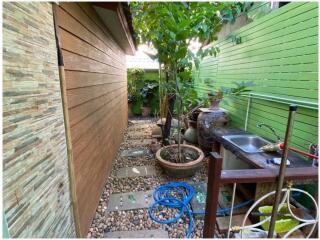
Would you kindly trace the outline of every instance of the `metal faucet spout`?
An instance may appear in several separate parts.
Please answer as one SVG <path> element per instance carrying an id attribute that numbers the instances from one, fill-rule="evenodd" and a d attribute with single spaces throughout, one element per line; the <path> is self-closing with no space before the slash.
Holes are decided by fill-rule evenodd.
<path id="1" fill-rule="evenodd" d="M 278 142 L 282 141 L 281 140 L 281 137 L 278 135 L 273 127 L 267 124 L 263 123 L 258 123 L 257 126 L 258 127 L 260 128 L 265 127 L 269 129 L 276 137 Z"/>

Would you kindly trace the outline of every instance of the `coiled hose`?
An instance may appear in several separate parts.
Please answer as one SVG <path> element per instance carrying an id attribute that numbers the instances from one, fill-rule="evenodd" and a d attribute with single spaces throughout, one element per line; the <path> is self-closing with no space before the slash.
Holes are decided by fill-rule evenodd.
<path id="1" fill-rule="evenodd" d="M 183 182 L 169 182 L 169 183 L 161 185 L 154 190 L 153 197 L 155 202 L 149 207 L 148 211 L 149 217 L 154 221 L 161 224 L 169 224 L 177 222 L 183 215 L 185 213 L 187 213 L 189 217 L 189 225 L 186 234 L 187 239 L 191 236 L 193 227 L 193 214 L 205 214 L 205 212 L 192 212 L 189 206 L 191 200 L 195 194 L 195 190 L 190 184 Z M 169 219 L 160 219 L 153 214 L 155 208 L 161 205 L 170 208 L 178 209 L 180 212 L 173 217 Z M 248 205 L 253 202 L 250 200 L 245 202 L 235 205 L 233 209 L 238 209 Z M 232 208 L 221 208 L 223 209 L 218 209 L 217 214 L 225 214 L 230 212 Z M 173 196 L 173 193 L 177 193 L 180 197 Z"/>

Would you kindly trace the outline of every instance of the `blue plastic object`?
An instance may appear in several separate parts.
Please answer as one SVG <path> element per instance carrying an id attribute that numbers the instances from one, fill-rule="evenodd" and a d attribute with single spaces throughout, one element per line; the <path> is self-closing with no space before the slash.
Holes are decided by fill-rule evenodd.
<path id="1" fill-rule="evenodd" d="M 194 195 L 194 188 L 190 185 L 184 182 L 171 182 L 160 186 L 154 191 L 153 196 L 155 202 L 149 207 L 148 212 L 152 220 L 161 224 L 168 224 L 177 222 L 182 216 L 186 211 L 189 217 L 189 226 L 186 235 L 187 239 L 192 235 L 193 219 L 192 212 L 189 206 L 191 200 Z M 179 209 L 179 214 L 172 218 L 166 220 L 162 220 L 158 218 L 153 215 L 153 209 L 158 206 L 161 205 L 172 208 Z M 179 193 L 181 198 L 179 199 L 171 195 L 174 191 Z"/>
<path id="2" fill-rule="evenodd" d="M 190 184 L 183 182 L 169 182 L 171 183 L 161 185 L 154 190 L 153 197 L 155 201 L 148 209 L 148 213 L 151 219 L 156 222 L 162 224 L 169 224 L 177 222 L 183 215 L 185 213 L 187 213 L 189 217 L 189 225 L 186 234 L 187 239 L 191 236 L 193 227 L 193 214 L 205 214 L 205 211 L 199 212 L 193 212 L 189 206 L 191 200 L 194 196 L 195 192 L 194 188 Z M 179 209 L 179 213 L 174 216 L 173 218 L 164 220 L 158 218 L 154 216 L 153 212 L 156 207 L 162 205 L 171 208 Z M 248 205 L 254 201 L 250 200 L 239 204 L 234 205 L 234 210 L 244 207 Z M 217 214 L 221 215 L 229 213 L 231 210 L 231 208 L 221 208 L 217 210 Z M 172 195 L 173 191 L 179 195 L 179 198 Z"/>

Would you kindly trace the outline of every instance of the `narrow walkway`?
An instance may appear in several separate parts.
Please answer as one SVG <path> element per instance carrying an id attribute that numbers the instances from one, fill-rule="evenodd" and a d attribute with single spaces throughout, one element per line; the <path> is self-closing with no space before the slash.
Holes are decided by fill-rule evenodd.
<path id="1" fill-rule="evenodd" d="M 124 141 L 121 145 L 114 163 L 113 168 L 103 192 L 92 224 L 87 237 L 96 238 L 111 237 L 118 238 L 118 236 L 135 238 L 140 237 L 155 237 L 184 238 L 189 221 L 186 215 L 176 223 L 169 225 L 164 225 L 153 222 L 148 215 L 147 208 L 152 201 L 152 192 L 159 185 L 172 181 L 202 182 L 206 180 L 206 162 L 200 171 L 194 177 L 186 179 L 177 179 L 169 177 L 163 173 L 161 169 L 157 164 L 153 155 L 149 151 L 149 146 L 151 142 L 151 131 L 156 122 L 151 119 L 146 120 L 131 120 Z M 204 224 L 203 219 L 194 219 L 193 233 L 192 238 L 201 238 Z M 136 150 L 133 154 L 141 156 L 128 157 L 133 152 L 129 150 Z M 149 231 L 145 232 L 140 230 L 158 230 L 163 231 Z M 139 203 L 139 209 L 133 209 L 138 205 L 135 203 Z M 132 232 L 123 232 L 119 233 L 118 231 L 134 231 Z"/>

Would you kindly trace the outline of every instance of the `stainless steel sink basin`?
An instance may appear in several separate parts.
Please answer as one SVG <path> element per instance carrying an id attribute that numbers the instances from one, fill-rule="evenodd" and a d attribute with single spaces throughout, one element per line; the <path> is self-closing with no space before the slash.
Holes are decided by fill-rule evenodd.
<path id="1" fill-rule="evenodd" d="M 266 145 L 270 143 L 270 142 L 256 135 L 228 135 L 222 137 L 232 144 L 239 148 L 243 151 L 247 153 L 256 153 L 261 152 L 263 151 L 259 150 L 261 147 Z"/>

